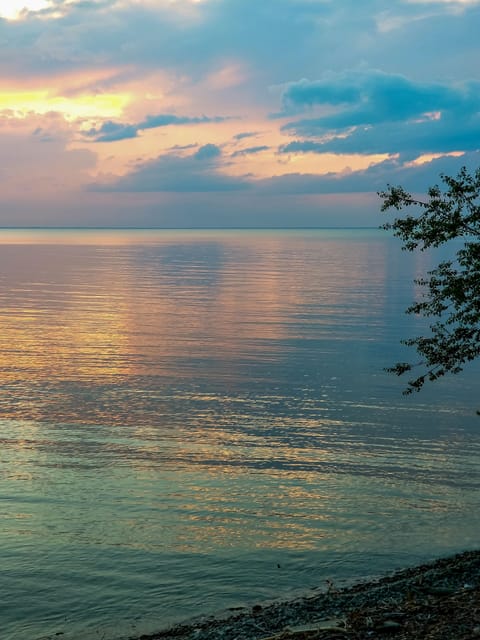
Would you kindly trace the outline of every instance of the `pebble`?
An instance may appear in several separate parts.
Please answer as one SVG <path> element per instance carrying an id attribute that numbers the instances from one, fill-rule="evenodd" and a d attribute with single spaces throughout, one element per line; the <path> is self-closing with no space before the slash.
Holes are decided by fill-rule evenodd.
<path id="1" fill-rule="evenodd" d="M 402 629 L 402 625 L 394 620 L 388 619 L 381 622 L 375 626 L 375 631 L 382 631 L 392 633 L 396 633 Z"/>
<path id="2" fill-rule="evenodd" d="M 319 637 L 326 632 L 337 639 L 353 630 L 366 640 L 382 637 L 402 637 L 419 640 L 409 625 L 415 615 L 415 610 L 431 606 L 433 615 L 448 635 L 443 636 L 445 640 L 457 639 L 456 624 L 462 624 L 471 632 L 467 637 L 480 639 L 480 626 L 477 620 L 472 618 L 480 583 L 480 551 L 473 551 L 398 572 L 382 579 L 355 585 L 339 590 L 334 594 L 321 591 L 313 597 L 306 597 L 291 601 L 257 605 L 243 612 L 236 612 L 227 619 L 206 619 L 193 625 L 180 625 L 148 637 L 144 636 L 142 640 L 275 640 L 295 640 L 295 633 L 285 628 L 296 629 L 298 640 L 310 636 Z M 456 599 L 450 603 L 458 608 L 459 619 L 442 613 L 443 595 L 438 594 L 446 589 L 453 592 Z M 318 629 L 318 624 L 335 622 L 344 617 L 347 627 L 330 627 L 327 631 Z M 427 588 L 437 589 L 437 599 L 434 603 L 426 593 Z M 472 585 L 472 589 L 466 589 L 464 585 Z"/>

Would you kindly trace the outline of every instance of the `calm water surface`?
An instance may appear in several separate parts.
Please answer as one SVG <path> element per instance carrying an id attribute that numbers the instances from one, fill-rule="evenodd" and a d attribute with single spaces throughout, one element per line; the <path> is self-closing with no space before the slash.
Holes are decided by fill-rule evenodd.
<path id="1" fill-rule="evenodd" d="M 34 640 L 62 633 L 65 640 L 122 638 L 158 629 L 174 621 L 272 597 L 283 597 L 336 580 L 380 572 L 479 545 L 480 428 L 477 366 L 414 397 L 402 397 L 402 381 L 383 373 L 383 367 L 408 356 L 398 340 L 422 330 L 421 322 L 402 313 L 418 293 L 411 280 L 429 268 L 429 257 L 402 253 L 397 242 L 380 231 L 117 231 L 0 231 L 0 555 L 1 559 L 0 610 L 2 637 L 8 640 Z"/>

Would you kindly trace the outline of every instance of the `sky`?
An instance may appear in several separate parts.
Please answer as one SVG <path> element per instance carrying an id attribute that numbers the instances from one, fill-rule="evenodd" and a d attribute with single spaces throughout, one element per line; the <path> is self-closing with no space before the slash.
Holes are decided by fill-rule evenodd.
<path id="1" fill-rule="evenodd" d="M 0 226 L 240 227 L 379 226 L 384 220 L 377 191 L 399 183 L 417 195 L 440 181 L 440 174 L 455 174 L 463 165 L 472 170 L 480 165 L 480 0 L 122 0 L 0 0 Z"/>

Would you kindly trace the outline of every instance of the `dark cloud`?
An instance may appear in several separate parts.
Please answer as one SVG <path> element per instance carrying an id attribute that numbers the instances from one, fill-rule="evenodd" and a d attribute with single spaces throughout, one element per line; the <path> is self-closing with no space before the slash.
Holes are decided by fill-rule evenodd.
<path id="1" fill-rule="evenodd" d="M 256 154 L 263 151 L 267 150 L 271 147 L 264 145 L 258 145 L 260 146 L 255 146 L 243 149 L 238 150 L 233 153 L 232 153 L 231 157 L 245 156 L 246 155 Z"/>
<path id="2" fill-rule="evenodd" d="M 221 154 L 221 149 L 216 145 L 210 143 L 200 147 L 198 151 L 192 156 L 197 160 L 205 161 L 209 161 L 218 158 Z"/>
<path id="3" fill-rule="evenodd" d="M 364 170 L 346 172 L 342 174 L 329 173 L 321 176 L 309 174 L 291 174 L 267 179 L 257 183 L 257 188 L 265 193 L 286 194 L 322 194 L 375 192 L 386 189 L 387 184 L 400 184 L 410 191 L 418 193 L 425 193 L 432 184 L 438 183 L 440 174 L 455 175 L 463 165 L 473 171 L 480 163 L 480 151 L 465 154 L 460 157 L 444 156 L 422 164 L 404 163 L 399 159 L 391 159 L 375 164 Z"/>
<path id="4" fill-rule="evenodd" d="M 254 180 L 248 177 L 238 178 L 225 175 L 219 172 L 220 149 L 215 145 L 208 144 L 202 147 L 195 153 L 187 156 L 181 156 L 171 153 L 137 166 L 133 172 L 108 185 L 96 184 L 89 187 L 89 191 L 106 192 L 171 192 L 180 193 L 205 192 L 248 191 L 257 195 L 285 195 L 296 196 L 305 195 L 371 193 L 385 189 L 388 184 L 402 184 L 409 191 L 422 193 L 439 180 L 439 175 L 443 173 L 452 175 L 457 173 L 463 165 L 473 171 L 480 163 L 480 152 L 476 151 L 458 156 L 443 156 L 421 164 L 409 163 L 397 157 L 372 165 L 364 170 L 329 173 L 322 175 L 293 173 L 260 180 Z"/>
<path id="5" fill-rule="evenodd" d="M 283 93 L 282 99 L 284 106 L 286 112 L 295 109 L 309 107 L 319 104 L 338 105 L 358 102 L 361 98 L 360 86 L 355 86 L 355 82 L 345 82 L 345 78 L 340 77 L 345 74 L 340 74 L 320 81 L 311 81 L 304 79 L 288 84 Z"/>
<path id="6" fill-rule="evenodd" d="M 157 115 L 149 115 L 138 125 L 138 129 L 148 129 L 173 125 L 193 124 L 216 123 L 221 123 L 232 118 L 229 117 L 216 116 L 212 117 L 202 116 L 198 117 L 178 116 L 171 114 L 159 114 Z"/>
<path id="7" fill-rule="evenodd" d="M 294 108 L 303 110 L 308 107 L 319 106 L 342 105 L 340 109 L 331 114 L 287 124 L 284 129 L 316 135 L 332 130 L 337 130 L 364 125 L 373 125 L 386 122 L 396 122 L 421 117 L 425 114 L 435 112 L 444 112 L 453 113 L 459 116 L 469 115 L 478 111 L 480 107 L 480 83 L 467 83 L 461 86 L 427 82 L 413 81 L 400 74 L 390 74 L 376 70 L 354 72 L 351 71 L 339 74 L 331 74 L 325 79 L 313 82 L 304 80 L 288 85 L 283 94 L 283 102 L 287 110 Z"/>
<path id="8" fill-rule="evenodd" d="M 139 131 L 150 129 L 176 125 L 214 123 L 223 122 L 231 118 L 218 116 L 212 117 L 203 116 L 199 117 L 178 116 L 171 114 L 159 114 L 157 115 L 149 115 L 144 120 L 137 124 L 127 124 L 117 123 L 109 120 L 105 122 L 98 128 L 93 128 L 83 134 L 97 142 L 109 142 L 122 140 L 137 137 Z"/>
<path id="9" fill-rule="evenodd" d="M 172 153 L 166 154 L 147 162 L 138 164 L 132 172 L 110 184 L 94 184 L 89 186 L 89 191 L 112 192 L 174 192 L 178 193 L 240 191 L 250 188 L 249 183 L 243 179 L 224 175 L 218 170 L 221 151 L 219 147 L 213 144 L 208 144 L 199 148 L 195 153 L 185 156 Z"/>
<path id="10" fill-rule="evenodd" d="M 139 128 L 137 126 L 113 122 L 109 120 L 105 122 L 97 129 L 93 128 L 84 133 L 85 136 L 93 138 L 97 142 L 109 142 L 123 140 L 137 137 Z"/>
<path id="11" fill-rule="evenodd" d="M 460 85 L 413 81 L 400 75 L 369 70 L 354 73 L 332 74 L 320 81 L 312 82 L 302 81 L 288 85 L 285 90 L 283 99 L 286 109 L 306 110 L 306 108 L 331 106 L 333 100 L 342 97 L 343 101 L 333 113 L 290 122 L 283 126 L 283 130 L 311 139 L 296 140 L 281 147 L 281 153 L 303 152 L 353 154 L 406 154 L 412 157 L 428 153 L 445 153 L 453 151 L 470 151 L 480 148 L 480 82 L 468 82 Z"/>
<path id="12" fill-rule="evenodd" d="M 280 146 L 279 151 L 281 153 L 307 153 L 311 152 L 316 153 L 326 153 L 325 148 L 326 143 L 318 142 L 310 140 L 295 140 L 291 142 Z"/>
<path id="13" fill-rule="evenodd" d="M 256 132 L 242 132 L 240 133 L 235 135 L 234 138 L 236 140 L 241 140 L 246 138 L 255 137 L 259 134 Z"/>
<path id="14" fill-rule="evenodd" d="M 372 154 L 394 154 L 398 153 L 411 158 L 430 153 L 446 153 L 454 151 L 473 151 L 480 148 L 480 113 L 476 113 L 469 116 L 465 114 L 464 119 L 452 114 L 448 114 L 437 119 L 427 119 L 419 121 L 409 121 L 397 123 L 386 123 L 375 126 L 361 127 L 356 128 L 344 136 L 336 136 L 324 141 L 304 140 L 296 140 L 284 145 L 280 149 L 280 153 L 305 153 Z"/>

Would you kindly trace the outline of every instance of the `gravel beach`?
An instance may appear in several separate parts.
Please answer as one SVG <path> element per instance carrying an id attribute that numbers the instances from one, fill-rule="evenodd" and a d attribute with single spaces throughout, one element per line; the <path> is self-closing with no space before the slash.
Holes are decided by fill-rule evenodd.
<path id="1" fill-rule="evenodd" d="M 394 638 L 398 640 L 473 640 L 480 637 L 480 550 L 467 552 L 419 566 L 403 570 L 376 580 L 358 583 L 350 587 L 337 589 L 333 583 L 323 592 L 290 601 L 264 605 L 260 604 L 219 617 L 199 618 L 189 623 L 181 624 L 148 636 L 144 635 L 139 640 L 366 640 L 379 640 Z"/>

